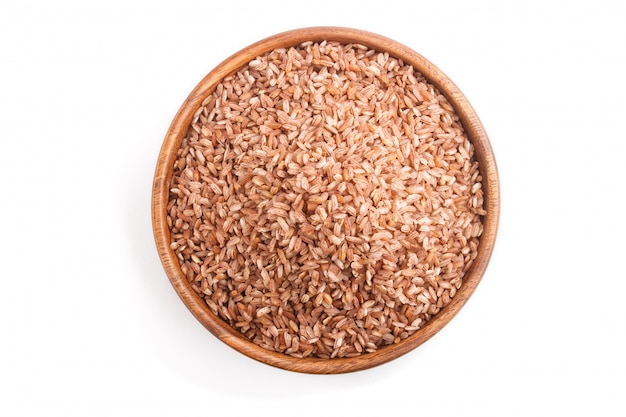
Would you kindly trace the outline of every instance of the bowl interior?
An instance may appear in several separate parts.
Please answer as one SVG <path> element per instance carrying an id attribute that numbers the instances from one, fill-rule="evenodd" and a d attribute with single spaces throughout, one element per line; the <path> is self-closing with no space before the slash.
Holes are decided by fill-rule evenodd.
<path id="1" fill-rule="evenodd" d="M 363 370 L 392 360 L 412 350 L 433 336 L 455 316 L 477 287 L 487 267 L 495 242 L 499 217 L 499 184 L 496 163 L 487 135 L 476 113 L 456 85 L 436 67 L 419 54 L 399 43 L 379 35 L 353 29 L 333 27 L 316 27 L 295 30 L 279 34 L 260 41 L 245 48 L 225 60 L 201 80 L 185 101 L 176 115 L 166 135 L 159 156 L 154 178 L 152 198 L 152 222 L 157 249 L 167 275 L 181 299 L 198 320 L 219 339 L 240 352 L 263 363 L 292 371 L 311 373 L 339 373 Z M 265 349 L 251 342 L 211 312 L 204 301 L 191 287 L 182 272 L 175 254 L 170 247 L 170 234 L 166 212 L 176 153 L 188 129 L 194 114 L 206 97 L 211 94 L 224 77 L 236 71 L 258 56 L 273 49 L 298 45 L 306 41 L 320 41 L 324 40 L 360 44 L 379 51 L 385 51 L 415 68 L 447 98 L 457 113 L 468 137 L 475 149 L 475 154 L 483 180 L 484 208 L 487 213 L 483 218 L 483 231 L 480 240 L 477 257 L 464 278 L 463 284 L 450 303 L 414 334 L 399 343 L 380 348 L 375 352 L 351 358 L 322 359 L 312 358 L 299 359 Z"/>

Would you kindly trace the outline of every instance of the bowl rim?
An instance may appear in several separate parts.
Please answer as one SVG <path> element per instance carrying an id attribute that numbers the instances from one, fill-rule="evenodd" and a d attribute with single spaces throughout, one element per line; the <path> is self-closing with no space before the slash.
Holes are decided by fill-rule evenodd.
<path id="1" fill-rule="evenodd" d="M 155 169 L 151 202 L 152 227 L 157 250 L 167 276 L 182 301 L 201 324 L 223 342 L 246 356 L 271 366 L 297 372 L 317 374 L 335 374 L 365 370 L 393 360 L 413 350 L 436 334 L 460 311 L 481 281 L 491 257 L 497 233 L 500 211 L 500 195 L 498 171 L 489 139 L 475 111 L 458 87 L 439 69 L 420 54 L 405 45 L 381 35 L 357 29 L 333 26 L 317 26 L 291 30 L 273 35 L 247 46 L 221 62 L 200 81 L 188 96 L 176 114 L 164 138 Z M 483 218 L 483 232 L 479 240 L 478 256 L 464 277 L 463 284 L 449 304 L 414 334 L 396 344 L 382 347 L 375 352 L 348 358 L 323 359 L 319 358 L 297 358 L 281 353 L 270 351 L 255 344 L 210 311 L 204 300 L 192 288 L 181 271 L 176 255 L 170 247 L 170 232 L 167 220 L 167 207 L 169 196 L 169 187 L 177 150 L 186 134 L 194 113 L 221 80 L 245 65 L 251 60 L 273 49 L 295 46 L 307 41 L 320 42 L 324 40 L 365 45 L 372 49 L 386 52 L 412 65 L 448 99 L 459 117 L 466 133 L 475 148 L 475 154 L 483 180 L 484 206 L 487 213 Z"/>

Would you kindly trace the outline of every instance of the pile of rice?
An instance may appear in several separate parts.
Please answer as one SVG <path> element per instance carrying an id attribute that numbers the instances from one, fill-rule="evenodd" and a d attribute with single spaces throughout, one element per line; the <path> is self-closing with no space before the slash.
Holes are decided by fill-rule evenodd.
<path id="1" fill-rule="evenodd" d="M 183 273 L 213 313 L 261 347 L 296 357 L 353 357 L 408 338 L 451 301 L 475 258 L 482 229 L 483 197 L 480 172 L 471 145 L 451 104 L 422 75 L 398 59 L 360 45 L 329 42 L 306 42 L 296 47 L 272 50 L 224 79 L 198 109 L 177 155 L 171 185 L 168 213 L 172 250 L 176 253 Z"/>

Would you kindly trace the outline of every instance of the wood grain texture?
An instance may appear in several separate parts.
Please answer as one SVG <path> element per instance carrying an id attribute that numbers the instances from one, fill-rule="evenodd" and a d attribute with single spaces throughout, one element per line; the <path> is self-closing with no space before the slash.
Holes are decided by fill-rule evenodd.
<path id="1" fill-rule="evenodd" d="M 225 60 L 201 80 L 185 101 L 176 115 L 165 137 L 159 156 L 154 177 L 152 196 L 152 221 L 155 240 L 158 252 L 167 275 L 177 293 L 194 316 L 212 333 L 226 344 L 249 357 L 269 365 L 296 372 L 323 374 L 333 374 L 359 371 L 383 364 L 409 352 L 428 340 L 445 326 L 460 310 L 475 290 L 486 270 L 496 241 L 500 210 L 500 198 L 499 181 L 496 163 L 488 137 L 478 117 L 469 102 L 453 82 L 440 70 L 418 53 L 399 43 L 379 35 L 355 29 L 332 27 L 314 27 L 289 31 L 264 39 L 245 48 Z M 365 354 L 354 358 L 326 359 L 309 358 L 299 359 L 264 349 L 252 343 L 211 312 L 204 301 L 191 287 L 182 273 L 175 255 L 170 248 L 170 236 L 166 211 L 175 157 L 194 114 L 202 102 L 225 76 L 234 72 L 256 57 L 276 48 L 294 46 L 306 41 L 320 41 L 324 40 L 345 43 L 358 43 L 380 51 L 385 51 L 411 65 L 420 72 L 446 96 L 455 109 L 470 140 L 473 144 L 483 180 L 484 198 L 484 207 L 487 212 L 483 219 L 484 230 L 480 240 L 478 255 L 473 265 L 466 275 L 462 286 L 450 303 L 413 335 L 397 344 L 380 348 L 377 352 Z"/>

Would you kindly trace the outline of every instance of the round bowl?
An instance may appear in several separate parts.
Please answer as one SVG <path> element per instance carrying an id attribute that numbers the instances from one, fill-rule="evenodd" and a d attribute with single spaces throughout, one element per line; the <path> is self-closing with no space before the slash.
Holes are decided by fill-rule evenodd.
<path id="1" fill-rule="evenodd" d="M 242 354 L 266 364 L 291 371 L 319 374 L 331 374 L 358 371 L 377 366 L 399 357 L 414 349 L 429 339 L 444 327 L 460 310 L 479 284 L 489 262 L 495 242 L 499 218 L 500 203 L 498 174 L 493 152 L 487 135 L 475 111 L 456 85 L 440 70 L 422 56 L 404 45 L 382 36 L 360 30 L 335 27 L 314 27 L 289 31 L 266 38 L 249 46 L 229 57 L 202 79 L 185 101 L 173 120 L 162 145 L 155 172 L 152 196 L 152 219 L 154 235 L 159 255 L 169 280 L 184 303 L 197 319 L 219 339 Z M 466 134 L 473 145 L 481 176 L 484 195 L 483 231 L 479 241 L 477 257 L 463 279 L 463 284 L 448 305 L 412 335 L 398 343 L 382 347 L 376 351 L 349 358 L 322 359 L 318 358 L 298 358 L 268 350 L 253 343 L 221 319 L 212 313 L 203 299 L 194 291 L 182 272 L 175 253 L 170 247 L 170 231 L 167 220 L 167 210 L 169 190 L 178 148 L 187 132 L 194 114 L 206 97 L 211 94 L 224 77 L 234 72 L 258 56 L 275 49 L 295 46 L 307 41 L 320 42 L 324 40 L 360 44 L 400 59 L 414 67 L 418 71 L 446 97 L 458 115 Z"/>

